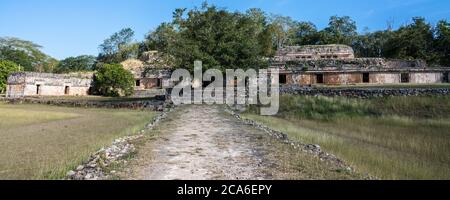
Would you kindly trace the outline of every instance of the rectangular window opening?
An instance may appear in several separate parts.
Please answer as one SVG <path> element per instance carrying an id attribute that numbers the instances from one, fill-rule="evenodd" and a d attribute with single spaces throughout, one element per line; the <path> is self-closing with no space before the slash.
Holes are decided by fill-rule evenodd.
<path id="1" fill-rule="evenodd" d="M 410 81 L 409 74 L 407 73 L 402 73 L 401 76 L 401 83 L 409 83 Z"/>
<path id="2" fill-rule="evenodd" d="M 319 84 L 323 84 L 324 82 L 324 75 L 322 74 L 316 74 L 316 83 Z"/>
<path id="3" fill-rule="evenodd" d="M 368 73 L 363 73 L 363 83 L 370 83 L 370 74 Z"/>
<path id="4" fill-rule="evenodd" d="M 157 79 L 157 87 L 160 88 L 162 87 L 162 80 L 161 79 Z"/>
<path id="5" fill-rule="evenodd" d="M 142 86 L 141 85 L 141 84 L 140 80 L 136 80 L 135 82 L 135 86 L 138 87 Z"/>
<path id="6" fill-rule="evenodd" d="M 279 77 L 279 83 L 282 84 L 287 84 L 287 75 L 285 74 L 280 74 Z"/>

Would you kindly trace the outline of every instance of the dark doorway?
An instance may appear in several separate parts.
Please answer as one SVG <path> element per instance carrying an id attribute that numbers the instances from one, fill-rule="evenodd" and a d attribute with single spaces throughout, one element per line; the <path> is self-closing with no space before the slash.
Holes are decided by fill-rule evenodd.
<path id="1" fill-rule="evenodd" d="M 363 73 L 363 83 L 370 83 L 370 74 L 368 73 Z"/>
<path id="2" fill-rule="evenodd" d="M 449 83 L 450 82 L 449 77 L 449 72 L 445 72 L 444 74 L 443 81 L 445 83 Z"/>
<path id="3" fill-rule="evenodd" d="M 279 83 L 282 84 L 287 84 L 287 75 L 285 74 L 280 74 L 279 77 Z"/>
<path id="4" fill-rule="evenodd" d="M 401 83 L 409 83 L 410 82 L 410 78 L 408 73 L 402 73 L 401 76 Z"/>
<path id="5" fill-rule="evenodd" d="M 162 87 L 162 80 L 161 79 L 157 79 L 157 87 L 160 88 Z"/>
<path id="6" fill-rule="evenodd" d="M 141 85 L 141 84 L 140 80 L 136 80 L 135 82 L 135 86 L 138 87 L 142 86 Z"/>
<path id="7" fill-rule="evenodd" d="M 322 74 L 316 74 L 316 83 L 319 84 L 323 84 L 324 82 L 324 75 Z"/>
<path id="8" fill-rule="evenodd" d="M 69 95 L 70 89 L 70 87 L 69 86 L 65 86 L 64 94 L 67 95 Z"/>
<path id="9" fill-rule="evenodd" d="M 36 86 L 36 95 L 40 95 L 41 91 L 40 92 L 41 88 L 41 85 L 39 84 L 37 85 Z"/>

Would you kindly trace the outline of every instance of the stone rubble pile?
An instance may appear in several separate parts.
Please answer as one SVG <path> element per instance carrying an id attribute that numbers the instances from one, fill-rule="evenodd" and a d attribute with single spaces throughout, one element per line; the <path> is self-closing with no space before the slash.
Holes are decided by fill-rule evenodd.
<path id="1" fill-rule="evenodd" d="M 101 149 L 95 153 L 91 155 L 88 161 L 84 165 L 79 165 L 76 169 L 72 170 L 67 173 L 67 179 L 72 180 L 98 180 L 107 179 L 110 175 L 114 173 L 114 170 L 109 173 L 105 172 L 105 169 L 113 164 L 127 163 L 126 158 L 137 150 L 133 144 L 133 142 L 143 138 L 146 131 L 153 129 L 161 120 L 165 119 L 167 115 L 171 110 L 170 108 L 167 108 L 142 130 L 136 135 L 123 137 L 115 140 L 114 141 L 111 146 Z"/>

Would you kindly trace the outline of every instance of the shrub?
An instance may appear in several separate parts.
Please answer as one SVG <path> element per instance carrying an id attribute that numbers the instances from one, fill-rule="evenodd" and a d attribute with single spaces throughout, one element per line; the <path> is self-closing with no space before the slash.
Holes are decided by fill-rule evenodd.
<path id="1" fill-rule="evenodd" d="M 6 90 L 6 85 L 8 76 L 13 72 L 19 71 L 20 69 L 18 65 L 13 62 L 4 60 L 2 61 L 0 61 L 0 94 L 4 93 Z"/>
<path id="2" fill-rule="evenodd" d="M 95 83 L 95 87 L 98 92 L 102 95 L 107 96 L 128 96 L 133 94 L 134 84 L 134 77 L 130 72 L 123 68 L 123 66 L 119 64 L 104 64 L 99 67 L 94 79 Z"/>

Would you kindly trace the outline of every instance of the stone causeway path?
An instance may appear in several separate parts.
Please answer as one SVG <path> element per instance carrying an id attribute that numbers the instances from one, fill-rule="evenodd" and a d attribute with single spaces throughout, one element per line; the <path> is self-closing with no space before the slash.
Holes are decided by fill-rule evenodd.
<path id="1" fill-rule="evenodd" d="M 128 164 L 124 171 L 118 174 L 118 178 L 136 180 L 261 180 L 284 179 L 323 179 L 327 178 L 340 179 L 354 178 L 343 174 L 337 174 L 335 165 L 318 164 L 319 160 L 311 162 L 312 157 L 292 147 L 271 136 L 266 132 L 253 126 L 247 125 L 226 111 L 224 106 L 190 105 L 176 108 L 159 124 L 154 129 L 155 135 L 151 136 L 145 143 L 137 147 L 137 154 Z M 300 160 L 307 158 L 310 162 Z"/>
<path id="2" fill-rule="evenodd" d="M 178 179 L 187 180 L 224 179 L 263 179 L 268 178 L 266 174 L 262 173 L 262 161 L 259 157 L 258 137 L 260 138 L 262 133 L 257 133 L 257 130 L 242 124 L 216 106 L 186 106 L 174 112 L 171 120 L 164 125 L 166 128 L 162 129 L 161 138 L 156 141 L 153 145 L 151 164 L 140 168 L 137 173 L 136 179 L 153 180 L 174 180 Z"/>

